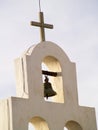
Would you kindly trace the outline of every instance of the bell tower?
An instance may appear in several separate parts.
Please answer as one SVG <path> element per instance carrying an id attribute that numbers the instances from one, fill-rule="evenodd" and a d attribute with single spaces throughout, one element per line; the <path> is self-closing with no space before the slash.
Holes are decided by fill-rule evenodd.
<path id="1" fill-rule="evenodd" d="M 22 123 L 30 121 L 34 126 L 36 130 L 64 130 L 64 127 L 68 128 L 68 130 L 97 130 L 96 125 L 95 110 L 94 108 L 79 106 L 78 101 L 77 85 L 76 74 L 76 68 L 75 63 L 70 61 L 70 60 L 63 50 L 58 46 L 55 43 L 47 41 L 44 41 L 31 47 L 19 58 L 15 60 L 16 71 L 17 87 L 17 94 L 18 98 L 16 98 L 12 97 L 12 104 L 16 104 L 17 104 L 17 108 L 13 105 L 12 107 L 12 111 L 17 117 L 17 123 L 20 124 L 20 118 L 22 121 Z M 45 75 L 43 74 L 48 75 L 49 79 L 49 81 L 52 85 L 53 89 L 57 94 L 53 96 L 53 98 L 49 101 L 45 100 L 44 95 L 44 88 L 42 75 Z M 13 122 L 15 126 L 15 130 L 19 129 L 19 125 L 16 125 L 16 118 L 15 121 L 13 116 Z M 46 70 L 42 68 L 42 62 L 46 65 L 48 69 Z M 42 121 L 47 122 L 45 125 L 41 126 L 40 127 L 39 119 L 41 123 Z M 28 130 L 24 126 L 23 124 L 23 130 Z M 47 128 L 46 126 L 47 123 Z"/>
<path id="2" fill-rule="evenodd" d="M 5 100 L 0 101 L 0 130 L 28 130 L 28 124 L 30 123 L 34 126 L 35 130 L 64 130 L 64 126 L 65 127 L 69 130 L 97 130 L 95 113 L 95 109 L 91 107 L 80 106 L 78 103 L 77 81 L 76 72 L 76 66 L 74 62 L 71 62 L 69 58 L 65 52 L 55 43 L 48 41 L 45 40 L 45 35 L 44 28 L 53 28 L 53 25 L 44 23 L 44 19 L 43 14 L 42 12 L 39 13 L 40 17 L 40 22 L 36 22 L 32 21 L 31 24 L 32 25 L 40 27 L 41 33 L 41 42 L 32 46 L 23 53 L 19 58 L 15 59 L 16 81 L 16 88 L 17 96 L 15 97 L 11 97 Z"/>

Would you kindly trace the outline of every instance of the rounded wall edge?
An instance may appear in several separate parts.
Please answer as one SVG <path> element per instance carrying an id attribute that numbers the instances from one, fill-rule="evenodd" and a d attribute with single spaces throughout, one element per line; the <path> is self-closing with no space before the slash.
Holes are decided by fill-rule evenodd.
<path id="1" fill-rule="evenodd" d="M 48 51 L 47 54 L 49 52 L 51 56 L 51 51 L 54 51 L 55 54 L 58 53 L 57 55 L 59 55 L 63 54 L 67 62 L 68 61 L 69 63 L 70 59 L 69 58 L 62 48 L 57 45 L 57 44 L 50 41 L 43 41 L 45 42 L 41 42 L 37 44 L 35 44 L 33 45 L 24 52 L 22 56 L 24 55 L 28 55 L 29 56 L 33 55 L 33 54 L 36 50 L 37 52 L 39 48 L 41 50 L 42 49 Z M 52 49 L 54 50 L 51 50 Z"/>

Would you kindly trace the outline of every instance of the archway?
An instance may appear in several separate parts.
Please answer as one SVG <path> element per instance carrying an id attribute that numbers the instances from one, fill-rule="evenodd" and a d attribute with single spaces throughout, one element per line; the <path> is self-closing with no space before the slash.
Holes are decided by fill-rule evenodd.
<path id="1" fill-rule="evenodd" d="M 33 117 L 29 122 L 28 126 L 28 130 L 49 130 L 48 124 L 47 123 L 43 118 L 39 117 Z"/>
<path id="2" fill-rule="evenodd" d="M 64 129 L 65 130 L 83 130 L 80 124 L 75 121 L 68 121 L 65 126 Z"/>
<path id="3" fill-rule="evenodd" d="M 63 103 L 64 103 L 64 97 L 63 86 L 62 73 L 61 66 L 59 62 L 55 57 L 51 56 L 48 56 L 44 58 L 42 62 L 42 70 L 44 70 L 48 72 L 58 73 L 57 74 L 57 76 L 53 76 L 52 74 L 52 77 L 50 73 L 49 75 L 45 74 L 48 76 L 50 82 L 51 82 L 53 90 L 55 90 L 57 94 L 56 96 L 51 97 L 50 101 L 54 102 Z M 42 78 L 43 80 L 43 75 Z"/>

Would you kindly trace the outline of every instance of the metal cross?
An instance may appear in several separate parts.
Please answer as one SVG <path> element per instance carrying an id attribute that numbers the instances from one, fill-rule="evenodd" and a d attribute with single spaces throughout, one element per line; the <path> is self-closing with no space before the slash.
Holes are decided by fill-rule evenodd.
<path id="1" fill-rule="evenodd" d="M 44 17 L 43 12 L 39 12 L 39 14 L 40 22 L 37 22 L 31 21 L 31 25 L 34 26 L 40 27 L 41 39 L 41 41 L 45 41 L 45 32 L 44 28 L 53 29 L 53 25 L 44 23 Z"/>

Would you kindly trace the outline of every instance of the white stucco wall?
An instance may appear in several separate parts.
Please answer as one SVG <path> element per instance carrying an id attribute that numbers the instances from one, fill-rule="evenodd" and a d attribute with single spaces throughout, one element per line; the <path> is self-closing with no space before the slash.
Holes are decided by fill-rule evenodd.
<path id="1" fill-rule="evenodd" d="M 75 63 L 71 62 L 68 57 L 65 53 L 60 47 L 55 44 L 51 42 L 43 42 L 31 47 L 26 51 L 23 54 L 23 55 L 15 60 L 16 73 L 17 97 L 11 97 L 9 101 L 8 100 L 0 101 L 0 113 L 3 117 L 2 119 L 0 116 L 0 130 L 28 130 L 28 123 L 30 122 L 35 124 L 36 130 L 63 130 L 65 126 L 69 128 L 69 130 L 97 130 L 96 123 L 95 110 L 94 108 L 79 106 L 78 101 L 77 83 L 76 76 L 76 70 Z M 43 61 L 48 67 L 50 72 L 51 71 L 56 71 L 61 73 L 61 76 L 58 76 L 54 78 L 52 78 L 51 83 L 53 83 L 53 86 L 57 93 L 57 94 L 58 95 L 53 98 L 53 102 L 48 102 L 44 100 L 44 92 L 42 76 L 42 69 L 41 65 Z M 8 122 L 10 121 L 10 128 L 8 124 Z M 8 111 L 10 111 L 10 116 L 9 115 L 8 117 L 9 113 Z M 5 126 L 4 123 L 8 125 Z M 39 125 L 41 124 L 46 124 L 44 125 Z"/>

